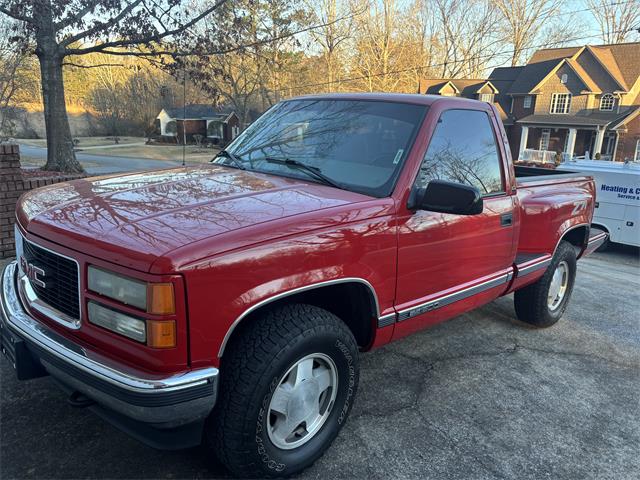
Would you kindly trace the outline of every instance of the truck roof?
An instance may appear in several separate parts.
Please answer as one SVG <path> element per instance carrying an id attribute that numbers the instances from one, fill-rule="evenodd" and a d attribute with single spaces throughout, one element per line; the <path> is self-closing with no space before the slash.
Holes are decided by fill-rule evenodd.
<path id="1" fill-rule="evenodd" d="M 295 97 L 285 101 L 298 100 L 308 100 L 312 99 L 325 100 L 339 100 L 382 101 L 398 103 L 403 103 L 429 106 L 436 102 L 454 102 L 467 105 L 471 102 L 476 105 L 480 103 L 486 104 L 487 102 L 457 97 L 445 97 L 438 95 L 412 94 L 399 93 L 329 93 L 325 94 L 314 94 Z"/>

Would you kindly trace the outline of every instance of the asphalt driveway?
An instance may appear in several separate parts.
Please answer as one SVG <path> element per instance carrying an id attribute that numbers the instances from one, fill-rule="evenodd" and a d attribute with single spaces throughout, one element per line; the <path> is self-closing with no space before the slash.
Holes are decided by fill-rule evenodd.
<path id="1" fill-rule="evenodd" d="M 473 312 L 363 356 L 360 389 L 351 417 L 333 447 L 301 478 L 412 478 L 627 479 L 640 477 L 640 266 L 637 250 L 615 249 L 579 262 L 578 277 L 572 302 L 563 320 L 551 329 L 533 330 L 515 322 L 511 296 L 504 298 Z M 224 469 L 200 449 L 169 453 L 152 450 L 127 437 L 86 410 L 73 409 L 49 378 L 19 384 L 5 360 L 1 362 L 0 476 L 4 478 L 207 478 L 228 476 Z"/>
<path id="2" fill-rule="evenodd" d="M 149 170 L 174 167 L 182 165 L 181 160 L 172 161 L 166 160 L 144 159 L 125 157 L 111 156 L 78 152 L 75 156 L 89 175 L 98 175 L 110 173 L 114 173 Z M 28 161 L 23 161 L 23 166 L 40 166 L 46 161 L 47 149 L 39 147 L 20 144 L 20 150 L 22 157 L 38 159 L 38 163 L 33 165 Z"/>

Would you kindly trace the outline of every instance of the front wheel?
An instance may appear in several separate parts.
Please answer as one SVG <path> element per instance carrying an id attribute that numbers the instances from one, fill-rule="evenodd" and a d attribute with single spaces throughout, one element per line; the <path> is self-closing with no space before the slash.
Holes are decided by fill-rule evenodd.
<path id="1" fill-rule="evenodd" d="M 208 423 L 206 433 L 211 447 L 225 465 L 238 477 L 274 477 L 289 476 L 311 465 L 330 445 L 344 424 L 352 406 L 358 382 L 358 348 L 352 334 L 345 324 L 330 312 L 314 306 L 298 304 L 283 306 L 269 311 L 251 323 L 231 344 L 221 367 L 222 380 L 219 400 Z"/>
<path id="2" fill-rule="evenodd" d="M 514 297 L 515 310 L 518 319 L 535 327 L 548 327 L 556 323 L 561 317 L 566 309 L 572 293 L 576 272 L 576 255 L 574 247 L 566 241 L 561 241 L 547 270 L 539 280 L 515 292 Z"/>

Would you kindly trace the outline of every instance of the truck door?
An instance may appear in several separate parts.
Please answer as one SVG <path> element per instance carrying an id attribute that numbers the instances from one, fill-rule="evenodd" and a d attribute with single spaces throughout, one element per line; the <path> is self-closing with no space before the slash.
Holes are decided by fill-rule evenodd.
<path id="1" fill-rule="evenodd" d="M 457 215 L 418 210 L 414 212 L 407 210 L 399 215 L 399 231 L 398 271 L 396 307 L 399 314 L 393 337 L 403 336 L 423 327 L 458 314 L 495 298 L 505 290 L 509 279 L 514 255 L 514 227 L 517 223 L 513 192 L 507 179 L 509 166 L 503 141 L 495 134 L 496 120 L 491 112 L 479 110 L 451 109 L 441 112 L 413 186 L 426 187 L 429 181 L 437 179 L 472 185 L 478 188 L 483 196 L 484 207 L 482 213 L 477 215 Z"/>

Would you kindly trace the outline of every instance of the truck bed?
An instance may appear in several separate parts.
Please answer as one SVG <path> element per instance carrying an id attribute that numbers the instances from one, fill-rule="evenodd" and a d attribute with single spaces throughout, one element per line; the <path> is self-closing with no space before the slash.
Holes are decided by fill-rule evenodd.
<path id="1" fill-rule="evenodd" d="M 552 169 L 523 166 L 518 166 L 514 166 L 517 185 L 527 186 L 544 185 L 559 183 L 563 183 L 567 181 L 584 180 L 589 178 L 589 176 L 579 172 L 563 171 Z"/>

